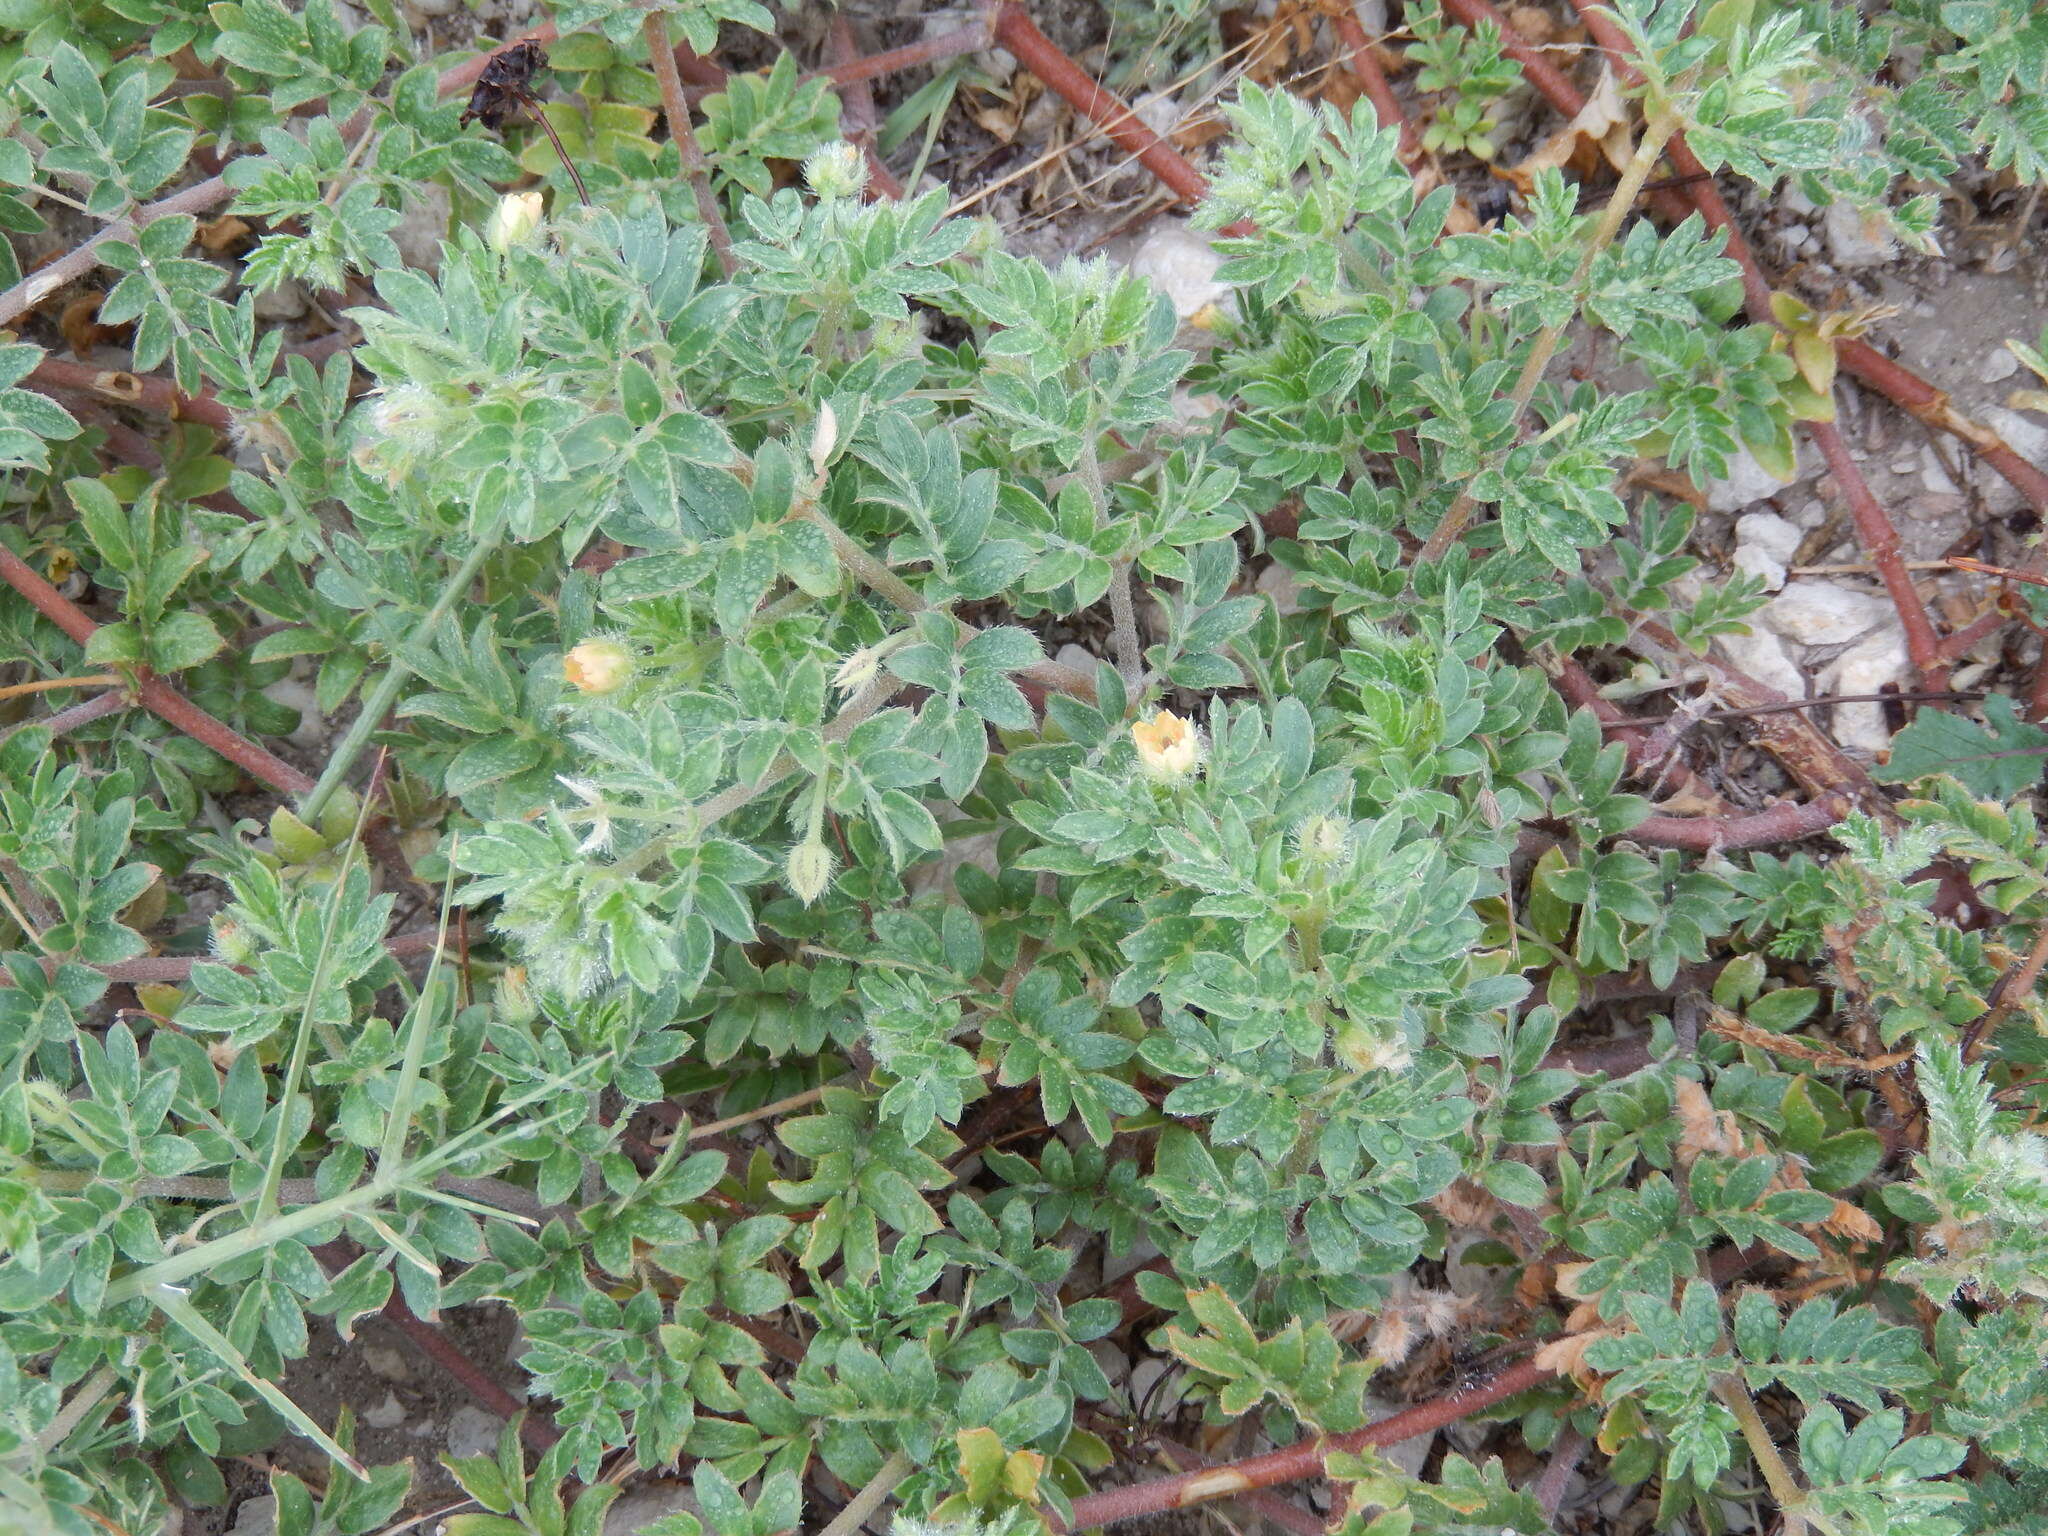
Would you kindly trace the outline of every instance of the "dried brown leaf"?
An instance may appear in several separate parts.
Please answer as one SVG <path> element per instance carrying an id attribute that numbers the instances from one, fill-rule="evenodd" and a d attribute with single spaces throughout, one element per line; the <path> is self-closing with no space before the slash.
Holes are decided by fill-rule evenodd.
<path id="1" fill-rule="evenodd" d="M 1634 152 L 1628 105 L 1610 68 L 1603 68 L 1600 81 L 1576 116 L 1518 164 L 1501 172 L 1526 196 L 1532 191 L 1536 174 L 1545 168 L 1568 169 L 1583 181 L 1604 162 L 1617 172 L 1627 165 Z"/>

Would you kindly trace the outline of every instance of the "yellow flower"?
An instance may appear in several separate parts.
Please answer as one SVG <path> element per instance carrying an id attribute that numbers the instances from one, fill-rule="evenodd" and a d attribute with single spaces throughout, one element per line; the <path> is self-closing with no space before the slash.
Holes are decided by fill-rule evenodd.
<path id="1" fill-rule="evenodd" d="M 617 690 L 634 672 L 634 660 L 627 648 L 615 640 L 598 639 L 581 642 L 566 653 L 563 659 L 564 676 L 576 689 L 587 694 L 605 694 Z"/>
<path id="2" fill-rule="evenodd" d="M 1162 708 L 1149 723 L 1141 720 L 1133 723 L 1131 733 L 1141 767 L 1148 776 L 1163 781 L 1181 780 L 1191 774 L 1199 764 L 1201 751 L 1196 733 L 1188 722 Z"/>

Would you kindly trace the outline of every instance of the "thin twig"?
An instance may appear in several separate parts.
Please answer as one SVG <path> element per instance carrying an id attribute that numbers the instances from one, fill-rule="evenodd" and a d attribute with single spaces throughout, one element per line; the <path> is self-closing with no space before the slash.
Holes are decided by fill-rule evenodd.
<path id="1" fill-rule="evenodd" d="M 2048 965 L 2048 922 L 2044 922 L 2038 930 L 2034 942 L 2027 955 L 2006 970 L 1995 985 L 1987 1009 L 1970 1023 L 1963 1034 L 1960 1047 L 1963 1058 L 1968 1060 L 1979 1041 L 1991 1034 L 2017 1007 L 2020 999 L 2030 994 L 2044 967 Z"/>
<path id="2" fill-rule="evenodd" d="M 1318 1475 L 1331 1452 L 1355 1453 L 1366 1447 L 1384 1447 L 1436 1430 L 1551 1379 L 1553 1371 L 1523 1359 L 1482 1385 L 1416 1406 L 1358 1431 L 1303 1440 L 1295 1445 L 1213 1468 L 1100 1491 L 1074 1501 L 1070 1518 L 1063 1521 L 1048 1511 L 1046 1516 L 1055 1533 L 1079 1531 Z"/>
<path id="3" fill-rule="evenodd" d="M 724 275 L 730 279 L 737 270 L 732 238 L 710 183 L 708 162 L 695 134 L 663 12 L 651 11 L 643 19 L 643 32 L 662 94 L 666 121 L 712 248 Z"/>
<path id="4" fill-rule="evenodd" d="M 685 1137 L 686 1141 L 697 1141 L 816 1102 L 830 1084 L 810 1088 L 730 1117 L 691 1128 Z"/>
<path id="5" fill-rule="evenodd" d="M 1876 693 L 1826 695 L 1743 708 L 1719 708 L 1706 711 L 1694 717 L 1680 711 L 1652 715 L 1622 716 L 1612 720 L 1602 719 L 1603 728 L 1618 730 L 1688 718 L 1701 722 L 1744 718 L 1852 703 L 1967 702 L 1979 701 L 1986 696 L 1982 690 L 1939 689 Z"/>
<path id="6" fill-rule="evenodd" d="M 895 1486 L 911 1473 L 914 1465 L 902 1452 L 891 1454 L 877 1471 L 823 1530 L 819 1536 L 852 1536 L 881 1505 Z"/>
<path id="7" fill-rule="evenodd" d="M 0 732 L 0 745 L 17 732 L 30 726 L 39 726 L 49 730 L 54 738 L 110 714 L 116 713 L 128 707 L 131 702 L 124 692 L 117 688 L 42 719 L 29 719 Z"/>
<path id="8" fill-rule="evenodd" d="M 591 207 L 591 200 L 577 166 L 568 154 L 558 133 L 544 111 L 541 103 L 528 92 L 521 91 L 516 94 L 529 116 L 543 131 L 570 177 L 583 207 Z"/>

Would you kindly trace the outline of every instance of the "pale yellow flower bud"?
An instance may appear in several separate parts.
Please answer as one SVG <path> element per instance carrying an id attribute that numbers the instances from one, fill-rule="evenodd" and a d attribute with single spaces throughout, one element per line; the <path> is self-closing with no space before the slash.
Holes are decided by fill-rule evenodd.
<path id="1" fill-rule="evenodd" d="M 635 661 L 628 649 L 616 640 L 594 639 L 577 644 L 563 658 L 564 675 L 571 685 L 585 694 L 607 694 L 615 691 L 631 677 L 635 669 Z"/>
<path id="2" fill-rule="evenodd" d="M 822 146 L 805 161 L 803 171 L 805 182 L 819 199 L 828 200 L 857 196 L 866 185 L 870 173 L 860 149 L 850 143 L 840 142 Z"/>
<path id="3" fill-rule="evenodd" d="M 835 411 L 828 400 L 820 404 L 809 448 L 809 457 L 813 474 L 822 476 L 836 446 L 838 427 Z"/>
<path id="4" fill-rule="evenodd" d="M 829 884 L 834 870 L 834 858 L 823 843 L 813 841 L 800 844 L 790 850 L 786 863 L 786 879 L 791 892 L 807 905 L 812 904 L 825 890 Z"/>
<path id="5" fill-rule="evenodd" d="M 500 198 L 486 225 L 485 241 L 492 250 L 502 255 L 529 241 L 543 217 L 543 196 L 538 190 L 520 193 L 509 193 Z"/>

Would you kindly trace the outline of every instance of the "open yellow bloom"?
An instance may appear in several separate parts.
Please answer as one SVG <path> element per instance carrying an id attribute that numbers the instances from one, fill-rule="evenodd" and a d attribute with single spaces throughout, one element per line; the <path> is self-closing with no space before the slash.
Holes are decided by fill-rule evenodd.
<path id="1" fill-rule="evenodd" d="M 1150 777 L 1165 781 L 1186 778 L 1199 764 L 1201 753 L 1199 740 L 1190 723 L 1163 709 L 1149 722 L 1140 720 L 1132 724 L 1131 733 L 1141 767 Z"/>

